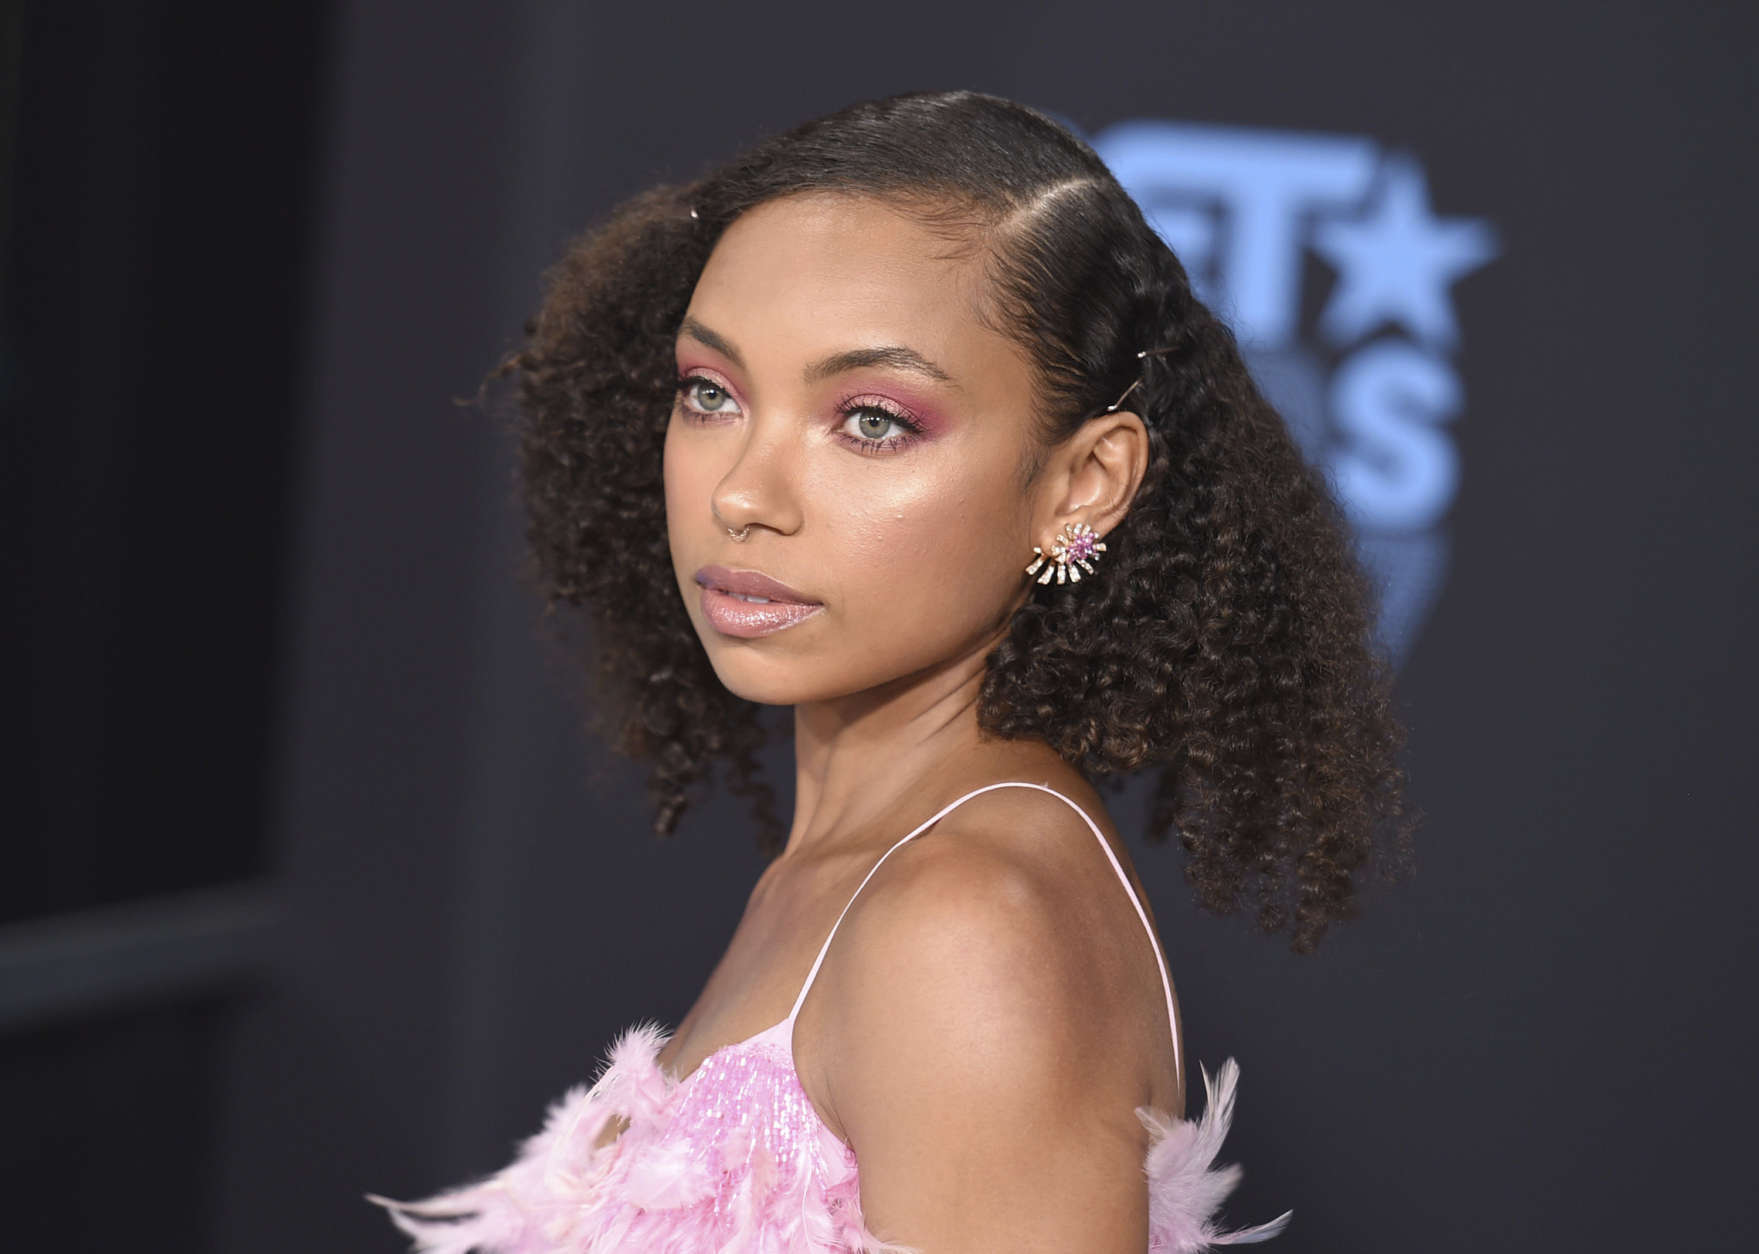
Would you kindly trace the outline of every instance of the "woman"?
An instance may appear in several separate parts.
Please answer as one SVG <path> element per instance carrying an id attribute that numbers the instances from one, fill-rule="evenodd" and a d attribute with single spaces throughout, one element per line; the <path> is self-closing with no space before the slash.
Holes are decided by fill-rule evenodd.
<path id="1" fill-rule="evenodd" d="M 1090 149 L 1042 114 L 1004 100 L 962 91 L 865 102 L 764 143 L 692 185 L 643 193 L 571 248 L 517 354 L 531 542 L 554 601 L 592 611 L 601 707 L 619 747 L 651 762 L 657 831 L 669 834 L 709 764 L 724 758 L 772 853 L 726 954 L 676 1033 L 640 1024 L 619 1038 L 594 1086 L 572 1090 L 500 1175 L 419 1204 L 383 1202 L 423 1249 L 445 1251 L 1191 1250 L 1274 1235 L 1289 1217 L 1223 1234 L 1213 1214 L 1239 1169 L 1212 1165 L 1231 1114 L 1233 1060 L 1209 1078 L 1203 1119 L 1186 1122 L 1178 1008 L 1142 890 L 1090 778 L 1159 770 L 1154 835 L 1177 830 L 1200 904 L 1224 912 L 1251 901 L 1261 925 L 1307 952 L 1352 906 L 1353 881 L 1385 819 L 1407 841 L 1384 667 L 1368 645 L 1368 597 L 1333 500 L 1254 387 L 1228 330 L 1194 298 L 1181 265 Z M 756 766 L 761 706 L 792 706 L 798 797 L 784 840 Z"/>

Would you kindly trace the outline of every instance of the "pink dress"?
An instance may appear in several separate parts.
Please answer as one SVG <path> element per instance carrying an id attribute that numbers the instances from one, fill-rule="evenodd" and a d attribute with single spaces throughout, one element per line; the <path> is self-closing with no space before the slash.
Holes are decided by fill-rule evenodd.
<path id="1" fill-rule="evenodd" d="M 414 1204 L 373 1197 L 428 1254 L 606 1254 L 617 1250 L 651 1254 L 915 1254 L 911 1247 L 885 1242 L 867 1229 L 862 1216 L 856 1154 L 819 1119 L 794 1070 L 792 1027 L 848 907 L 847 903 L 821 949 L 787 1019 L 716 1051 L 680 1081 L 655 1061 L 670 1035 L 654 1023 L 631 1026 L 617 1039 L 593 1084 L 573 1088 L 551 1107 L 544 1128 L 523 1144 L 513 1162 L 493 1176 Z M 1239 1166 L 1213 1166 L 1231 1119 L 1238 1066 L 1229 1058 L 1212 1078 L 1204 1071 L 1207 1103 L 1201 1120 L 1177 1120 L 1149 1105 L 1134 1111 L 1149 1133 L 1145 1164 L 1151 1253 L 1186 1254 L 1214 1245 L 1262 1241 L 1282 1231 L 1292 1211 L 1250 1228 L 1221 1232 L 1212 1215 L 1239 1178 Z M 890 854 L 971 797 L 1001 786 L 1031 787 L 1058 796 L 1082 815 L 1118 874 L 1155 948 L 1177 1050 L 1177 1027 L 1167 969 L 1146 914 L 1098 827 L 1074 801 L 1043 785 L 1011 780 L 978 788 L 948 805 L 890 848 L 867 874 L 855 895 Z M 621 1136 L 596 1151 L 592 1145 L 612 1115 L 629 1121 Z"/>

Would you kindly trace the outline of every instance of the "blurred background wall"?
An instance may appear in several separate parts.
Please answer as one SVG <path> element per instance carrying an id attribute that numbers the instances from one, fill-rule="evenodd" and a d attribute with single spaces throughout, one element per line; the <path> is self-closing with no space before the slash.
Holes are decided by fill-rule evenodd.
<path id="1" fill-rule="evenodd" d="M 1248 1167 L 1226 1213 L 1240 1223 L 1295 1209 L 1279 1251 L 1753 1249 L 1753 1079 L 1755 564 L 1755 10 L 1735 3 L 1179 4 L 796 6 L 370 3 L 56 2 L 5 8 L 0 159 L 10 656 L 24 735 L 13 755 L 0 879 L 0 1171 L 7 1248 L 278 1252 L 405 1247 L 362 1192 L 414 1197 L 499 1165 L 627 1022 L 681 1017 L 730 933 L 760 865 L 742 809 L 714 795 L 663 845 L 649 839 L 639 772 L 582 734 L 579 684 L 522 582 L 509 452 L 495 421 L 462 406 L 537 300 L 540 271 L 592 218 L 653 180 L 686 178 L 761 135 L 857 99 L 915 88 L 978 87 L 1046 108 L 1095 141 L 1240 332 L 1262 381 L 1339 485 L 1382 593 L 1423 829 L 1418 873 L 1305 958 L 1190 905 L 1176 849 L 1135 846 L 1179 986 L 1192 1058 L 1241 1060 L 1245 1078 L 1227 1157 Z M 1146 817 L 1134 787 L 1114 811 L 1127 831 Z M 786 750 L 770 762 L 784 798 L 793 786 Z"/>

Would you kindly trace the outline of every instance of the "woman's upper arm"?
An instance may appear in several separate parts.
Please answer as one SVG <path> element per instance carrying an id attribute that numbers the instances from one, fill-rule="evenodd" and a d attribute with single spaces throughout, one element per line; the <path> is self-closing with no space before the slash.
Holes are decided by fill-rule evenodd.
<path id="1" fill-rule="evenodd" d="M 1055 888 L 1033 872 L 982 848 L 952 847 L 910 861 L 855 919 L 838 963 L 829 1040 L 827 1082 L 833 1114 L 858 1155 L 863 1217 L 874 1234 L 933 1254 L 974 1254 L 997 1250 L 1141 1254 L 1147 1243 L 1147 1197 L 1142 1170 L 1143 1132 L 1133 1113 L 1132 1077 L 1115 1073 L 1080 946 L 1057 932 Z"/>

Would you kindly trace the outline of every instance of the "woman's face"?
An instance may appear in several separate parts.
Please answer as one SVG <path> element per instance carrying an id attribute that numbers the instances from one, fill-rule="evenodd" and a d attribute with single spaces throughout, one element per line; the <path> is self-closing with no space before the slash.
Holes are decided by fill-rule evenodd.
<path id="1" fill-rule="evenodd" d="M 700 276 L 675 346 L 680 389 L 665 438 L 664 473 L 670 548 L 679 589 L 718 676 L 732 692 L 757 703 L 790 704 L 841 697 L 983 656 L 1029 587 L 1022 570 L 1033 555 L 1032 503 L 1017 479 L 1030 439 L 1031 372 L 1021 351 L 977 320 L 983 282 L 978 259 L 950 260 L 947 240 L 875 200 L 812 193 L 766 202 L 727 228 Z M 811 605 L 753 604 L 717 589 L 724 572 L 755 572 L 781 582 Z M 728 533 L 749 527 L 744 543 Z"/>

